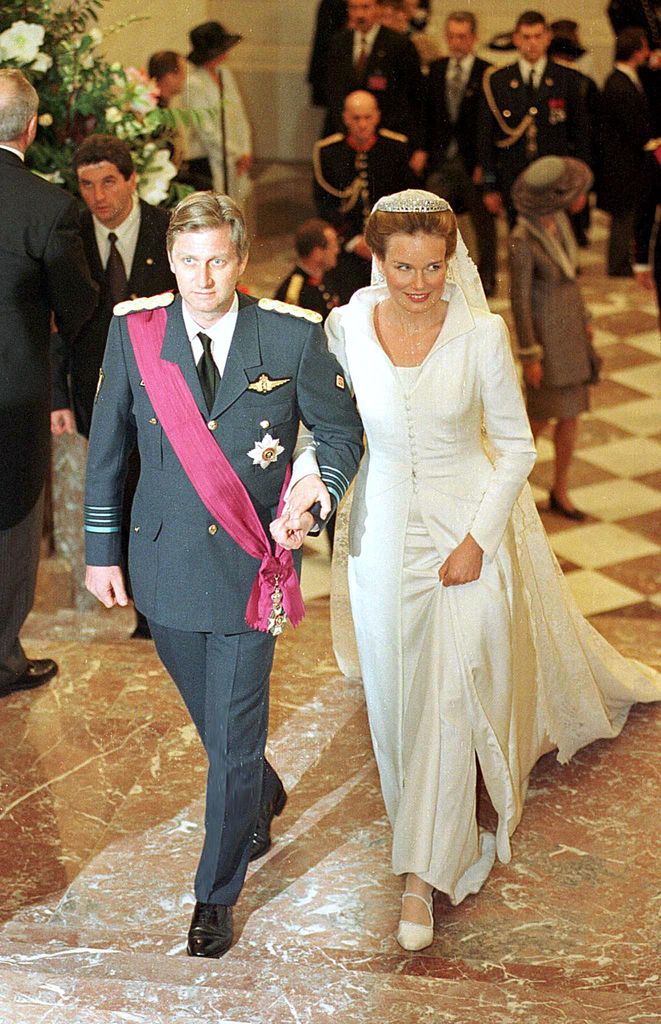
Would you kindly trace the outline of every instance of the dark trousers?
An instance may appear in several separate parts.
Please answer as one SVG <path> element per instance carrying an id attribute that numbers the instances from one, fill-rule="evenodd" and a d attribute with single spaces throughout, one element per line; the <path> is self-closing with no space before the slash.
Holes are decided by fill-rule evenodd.
<path id="1" fill-rule="evenodd" d="M 611 221 L 607 257 L 607 272 L 611 275 L 632 276 L 632 261 L 634 245 L 634 231 L 636 220 L 636 210 L 629 210 L 619 211 L 611 216 Z"/>
<path id="2" fill-rule="evenodd" d="M 34 599 L 42 529 L 44 496 L 43 491 L 35 505 L 19 523 L 9 528 L 0 530 L 0 684 L 11 683 L 24 672 L 27 666 L 27 660 L 18 636 L 26 618 L 32 607 Z"/>
<path id="3" fill-rule="evenodd" d="M 195 897 L 200 902 L 233 905 L 237 900 L 244 882 L 250 851 L 249 843 L 257 823 L 262 786 L 264 753 L 268 722 L 268 687 L 275 641 L 271 635 L 253 631 L 227 636 L 221 634 L 184 631 L 162 626 L 150 620 L 149 624 L 158 654 L 177 686 L 203 743 L 209 763 L 205 817 L 205 837 L 195 882 Z"/>
<path id="4" fill-rule="evenodd" d="M 478 270 L 484 287 L 487 293 L 493 291 L 496 281 L 497 244 L 495 218 L 484 206 L 482 192 L 473 182 L 460 156 L 442 162 L 438 168 L 429 175 L 426 188 L 450 202 L 455 213 L 467 212 L 471 219 L 478 243 Z"/>

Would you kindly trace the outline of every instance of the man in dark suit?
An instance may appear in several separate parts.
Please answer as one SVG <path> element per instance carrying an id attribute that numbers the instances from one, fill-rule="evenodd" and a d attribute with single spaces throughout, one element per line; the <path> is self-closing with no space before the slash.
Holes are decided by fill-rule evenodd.
<path id="1" fill-rule="evenodd" d="M 310 57 L 307 79 L 311 87 L 311 99 L 312 105 L 320 107 L 327 107 L 328 103 L 327 90 L 328 68 L 328 49 L 331 40 L 336 33 L 345 27 L 347 20 L 347 0 L 320 0 L 317 12 L 314 37 Z"/>
<path id="2" fill-rule="evenodd" d="M 363 237 L 365 224 L 376 199 L 414 185 L 415 179 L 408 162 L 408 148 L 406 136 L 379 127 L 380 114 L 376 100 L 369 92 L 359 90 L 346 97 L 343 112 L 345 132 L 334 134 L 316 143 L 313 149 L 314 199 L 319 216 L 336 228 L 340 237 L 341 247 L 336 276 L 340 302 L 348 302 L 354 291 L 370 283 L 372 255 Z"/>
<path id="3" fill-rule="evenodd" d="M 413 164 L 417 172 L 424 141 L 424 130 L 421 115 L 424 91 L 419 59 L 415 47 L 406 36 L 381 26 L 379 22 L 376 0 L 348 0 L 349 27 L 337 33 L 331 41 L 328 51 L 328 78 L 327 82 L 328 114 L 325 130 L 326 134 L 342 130 L 344 103 L 347 95 L 358 90 L 365 90 L 375 95 L 381 114 L 382 127 L 404 134 L 409 138 Z"/>
<path id="4" fill-rule="evenodd" d="M 100 295 L 96 311 L 83 330 L 75 345 L 66 345 L 60 337 L 54 335 L 51 342 L 53 385 L 51 427 L 53 434 L 72 433 L 75 427 L 85 437 L 89 436 L 95 394 L 114 303 L 139 295 L 152 295 L 176 288 L 176 283 L 167 261 L 166 236 L 169 216 L 166 211 L 152 206 L 137 197 L 136 173 L 128 144 L 114 136 L 97 134 L 88 136 L 75 152 L 73 162 L 81 194 L 87 208 L 81 219 L 83 246 L 93 278 L 99 283 Z M 139 459 L 134 451 L 130 458 L 124 506 L 124 549 L 127 556 L 131 506 L 139 473 Z M 133 638 L 149 639 L 147 623 L 140 610 L 136 608 L 137 622 Z"/>
<path id="5" fill-rule="evenodd" d="M 477 37 L 477 18 L 470 12 L 458 11 L 450 14 L 446 20 L 445 29 L 450 56 L 431 62 L 427 86 L 426 141 L 429 174 L 427 187 L 449 201 L 456 213 L 469 212 L 479 247 L 479 272 L 487 296 L 494 294 L 496 283 L 496 235 L 494 218 L 482 202 L 481 169 L 478 164 L 476 150 L 482 77 L 489 65 L 474 54 Z"/>
<path id="6" fill-rule="evenodd" d="M 505 208 L 512 225 L 517 214 L 511 200 L 511 188 L 517 176 L 533 160 L 546 155 L 573 156 L 589 164 L 591 156 L 591 132 L 586 100 L 579 73 L 548 61 L 546 55 L 552 37 L 543 14 L 535 11 L 526 11 L 517 20 L 512 38 L 519 54 L 517 62 L 498 69 L 490 68 L 484 74 L 478 145 L 478 163 L 482 166 L 484 201 L 489 212 L 496 214 Z"/>
<path id="7" fill-rule="evenodd" d="M 176 283 L 167 261 L 166 236 L 169 216 L 166 211 L 152 206 L 137 197 L 136 173 L 129 147 L 124 141 L 109 135 L 90 135 L 76 150 L 73 161 L 81 194 L 87 208 L 81 219 L 81 230 L 86 257 L 93 277 L 99 284 L 100 298 L 96 311 L 74 346 L 53 346 L 53 427 L 55 433 L 73 429 L 72 408 L 78 432 L 88 438 L 96 389 L 114 304 L 131 297 L 155 295 L 175 288 Z"/>
<path id="8" fill-rule="evenodd" d="M 607 273 L 612 277 L 633 276 L 632 260 L 637 217 L 647 206 L 653 182 L 652 154 L 645 151 L 645 147 L 652 137 L 652 122 L 650 109 L 637 72 L 649 55 L 649 46 L 643 28 L 631 27 L 623 30 L 617 37 L 614 68 L 604 84 L 600 130 L 600 168 L 597 186 L 598 206 L 612 215 L 607 255 Z"/>
<path id="9" fill-rule="evenodd" d="M 232 942 L 232 908 L 242 888 L 259 811 L 268 713 L 268 685 L 276 635 L 282 627 L 282 608 L 296 621 L 303 611 L 291 553 L 272 546 L 268 531 L 283 501 L 301 419 L 313 433 L 321 476 L 336 507 L 355 473 L 362 451 L 362 427 L 340 366 L 328 350 L 318 315 L 265 298 L 257 302 L 235 290 L 248 258 L 246 226 L 237 204 L 221 194 L 193 193 L 175 208 L 168 231 L 168 248 L 180 295 L 120 304 L 110 330 L 90 437 L 86 492 L 87 586 L 107 606 L 127 603 L 120 563 L 119 521 L 127 451 L 137 436 L 142 471 L 132 512 L 130 567 L 136 599 L 147 615 L 158 653 L 179 689 L 202 739 L 209 761 L 205 840 L 196 879 L 196 905 L 188 936 L 189 956 L 222 957 Z M 311 489 L 297 540 L 314 525 L 314 504 L 323 492 L 318 478 L 304 477 L 296 486 Z"/>
<path id="10" fill-rule="evenodd" d="M 0 223 L 0 305 L 2 309 L 0 345 L 0 696 L 43 684 L 57 672 L 57 665 L 50 659 L 29 660 L 17 637 L 33 602 L 42 525 L 43 491 L 49 457 L 49 416 L 50 402 L 49 339 L 52 312 L 62 337 L 73 340 L 95 307 L 97 291 L 88 273 L 78 233 L 78 216 L 75 201 L 67 194 L 33 174 L 24 165 L 24 154 L 36 136 L 38 95 L 19 70 L 6 68 L 0 71 L 0 190 L 4 207 Z"/>

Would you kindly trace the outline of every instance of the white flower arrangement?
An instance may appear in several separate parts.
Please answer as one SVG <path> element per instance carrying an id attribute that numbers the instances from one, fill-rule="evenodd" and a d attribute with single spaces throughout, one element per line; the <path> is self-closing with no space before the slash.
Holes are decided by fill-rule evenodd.
<path id="1" fill-rule="evenodd" d="M 72 192 L 77 192 L 77 182 L 72 166 L 73 152 L 86 136 L 93 133 L 106 133 L 118 136 L 129 143 L 138 174 L 140 194 L 149 202 L 172 204 L 191 190 L 174 182 L 176 171 L 170 159 L 169 133 L 176 115 L 158 107 L 158 89 L 143 71 L 108 62 L 98 51 L 104 37 L 95 22 L 104 0 L 3 0 L 0 10 L 0 67 L 18 67 L 32 80 L 40 98 L 37 138 L 28 151 L 27 162 L 32 169 L 49 180 L 56 181 Z M 113 27 L 113 32 L 124 28 L 140 16 L 135 16 Z"/>

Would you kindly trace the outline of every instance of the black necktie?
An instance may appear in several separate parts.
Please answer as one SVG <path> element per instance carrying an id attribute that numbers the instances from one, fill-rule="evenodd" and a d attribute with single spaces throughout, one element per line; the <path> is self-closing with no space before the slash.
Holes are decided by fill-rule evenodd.
<path id="1" fill-rule="evenodd" d="M 203 346 L 203 354 L 197 364 L 197 372 L 209 412 L 210 413 L 213 407 L 218 384 L 220 380 L 220 374 L 212 356 L 211 349 L 212 339 L 202 332 L 198 332 L 198 336 Z"/>
<path id="2" fill-rule="evenodd" d="M 110 296 L 113 304 L 120 302 L 128 298 L 129 293 L 127 276 L 122 258 L 116 246 L 117 236 L 114 232 L 109 232 L 108 237 L 110 245 L 110 251 L 105 270 L 105 275 Z"/>

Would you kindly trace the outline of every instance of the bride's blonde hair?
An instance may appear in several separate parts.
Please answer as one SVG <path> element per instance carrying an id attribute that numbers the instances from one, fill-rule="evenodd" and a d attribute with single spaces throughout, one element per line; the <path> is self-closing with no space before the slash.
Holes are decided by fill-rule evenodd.
<path id="1" fill-rule="evenodd" d="M 430 211 L 393 212 L 375 209 L 369 216 L 365 231 L 365 240 L 374 255 L 382 261 L 385 257 L 388 241 L 392 235 L 400 233 L 411 235 L 421 233 L 443 238 L 446 243 L 445 259 L 449 259 L 455 253 L 457 242 L 457 224 L 455 214 L 450 210 Z"/>

